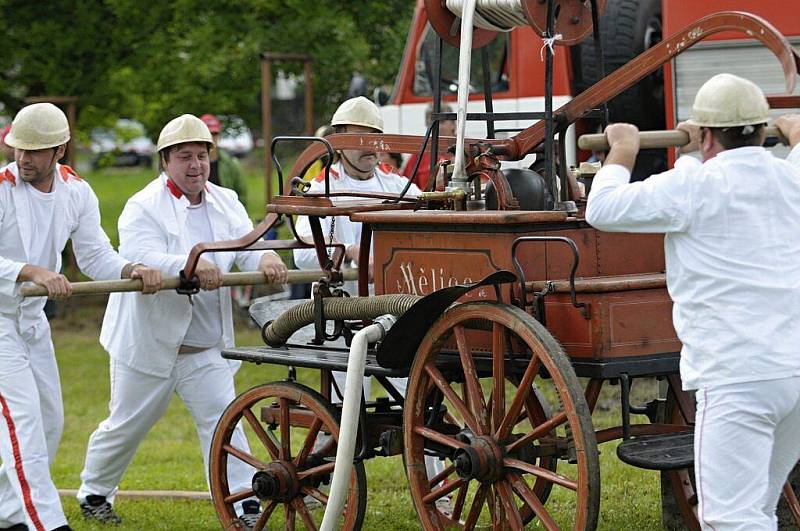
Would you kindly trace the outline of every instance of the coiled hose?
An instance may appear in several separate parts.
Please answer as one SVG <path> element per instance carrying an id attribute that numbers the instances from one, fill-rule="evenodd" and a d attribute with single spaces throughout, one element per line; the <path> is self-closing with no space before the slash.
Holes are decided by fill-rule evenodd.
<path id="1" fill-rule="evenodd" d="M 406 312 L 421 296 L 392 294 L 369 297 L 326 297 L 322 299 L 324 318 L 331 320 L 348 320 L 373 319 L 386 314 L 399 316 Z M 263 336 L 267 344 L 272 347 L 278 347 L 284 345 L 295 332 L 305 326 L 314 322 L 314 300 L 296 305 L 282 314 L 266 327 Z"/>

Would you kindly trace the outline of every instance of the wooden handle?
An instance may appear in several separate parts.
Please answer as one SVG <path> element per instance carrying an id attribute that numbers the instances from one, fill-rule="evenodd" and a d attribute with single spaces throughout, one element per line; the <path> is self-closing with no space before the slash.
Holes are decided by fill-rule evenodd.
<path id="1" fill-rule="evenodd" d="M 639 133 L 641 149 L 651 149 L 675 147 L 681 147 L 689 143 L 689 137 L 688 133 L 678 130 L 667 130 L 665 131 L 642 131 Z M 610 148 L 604 134 L 589 134 L 580 136 L 578 140 L 578 145 L 580 149 L 595 151 L 606 151 Z M 768 138 L 777 138 L 784 143 L 779 131 L 776 127 L 767 127 L 766 132 Z"/>
<path id="2" fill-rule="evenodd" d="M 142 279 L 122 279 L 120 280 L 79 282 L 72 283 L 72 295 L 106 294 L 120 292 L 137 292 L 142 290 Z M 258 285 L 270 283 L 262 272 L 237 272 L 222 275 L 222 286 Z M 289 270 L 287 284 L 299 284 L 315 282 L 325 275 L 321 270 L 309 270 L 305 271 Z M 45 287 L 32 284 L 21 287 L 20 294 L 25 297 L 47 296 L 47 291 Z M 181 281 L 177 276 L 163 279 L 162 290 L 176 289 Z M 356 280 L 358 273 L 357 269 L 343 269 L 342 273 L 344 280 Z"/>

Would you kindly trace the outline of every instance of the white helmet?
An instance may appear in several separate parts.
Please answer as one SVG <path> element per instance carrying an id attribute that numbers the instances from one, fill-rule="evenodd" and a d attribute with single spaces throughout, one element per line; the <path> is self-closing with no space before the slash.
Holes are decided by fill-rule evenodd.
<path id="1" fill-rule="evenodd" d="M 207 125 L 199 118 L 190 114 L 185 114 L 173 119 L 164 126 L 160 133 L 157 144 L 157 150 L 159 152 L 168 147 L 184 143 L 196 142 L 207 143 L 212 148 L 214 144 L 213 139 Z"/>
<path id="2" fill-rule="evenodd" d="M 384 125 L 382 117 L 376 104 L 365 97 L 360 96 L 345 101 L 339 107 L 334 114 L 331 121 L 331 126 L 354 125 L 368 127 L 376 130 L 382 133 Z"/>
<path id="3" fill-rule="evenodd" d="M 691 118 L 686 122 L 697 126 L 719 128 L 763 124 L 769 121 L 769 105 L 761 89 L 751 81 L 734 75 L 722 73 L 715 76 L 702 85 L 697 94 L 693 105 Z"/>
<path id="4" fill-rule="evenodd" d="M 11 128 L 4 141 L 8 146 L 23 150 L 37 150 L 57 147 L 67 143 L 70 139 L 70 130 L 67 118 L 61 109 L 50 103 L 37 103 L 26 106 L 19 111 L 12 122 Z"/>

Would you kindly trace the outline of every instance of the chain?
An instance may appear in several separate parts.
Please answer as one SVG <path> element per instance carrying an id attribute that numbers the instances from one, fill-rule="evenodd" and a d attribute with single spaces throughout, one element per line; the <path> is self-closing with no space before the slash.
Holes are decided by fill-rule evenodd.
<path id="1" fill-rule="evenodd" d="M 333 244 L 334 239 L 335 223 L 336 217 L 332 215 L 331 220 L 331 224 L 329 234 L 329 244 Z M 327 255 L 329 262 L 331 259 L 332 247 L 327 247 Z"/>

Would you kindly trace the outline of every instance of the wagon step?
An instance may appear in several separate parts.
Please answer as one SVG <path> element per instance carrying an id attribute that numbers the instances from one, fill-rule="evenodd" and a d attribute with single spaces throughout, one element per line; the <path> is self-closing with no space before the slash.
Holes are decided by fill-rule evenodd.
<path id="1" fill-rule="evenodd" d="M 636 467 L 653 470 L 671 470 L 687 468 L 693 465 L 693 430 L 683 432 L 655 435 L 642 436 L 630 439 L 619 444 L 617 448 L 617 454 L 620 460 Z"/>
<path id="2" fill-rule="evenodd" d="M 308 368 L 324 369 L 347 372 L 349 352 L 348 348 L 324 347 L 317 347 L 310 345 L 291 345 L 276 348 L 266 347 L 242 347 L 225 349 L 222 353 L 223 358 L 240 360 L 259 364 L 261 363 Z M 365 376 L 386 376 L 390 377 L 407 376 L 407 372 L 402 369 L 392 369 L 381 367 L 377 362 L 375 352 L 371 350 L 367 355 L 365 369 Z"/>

